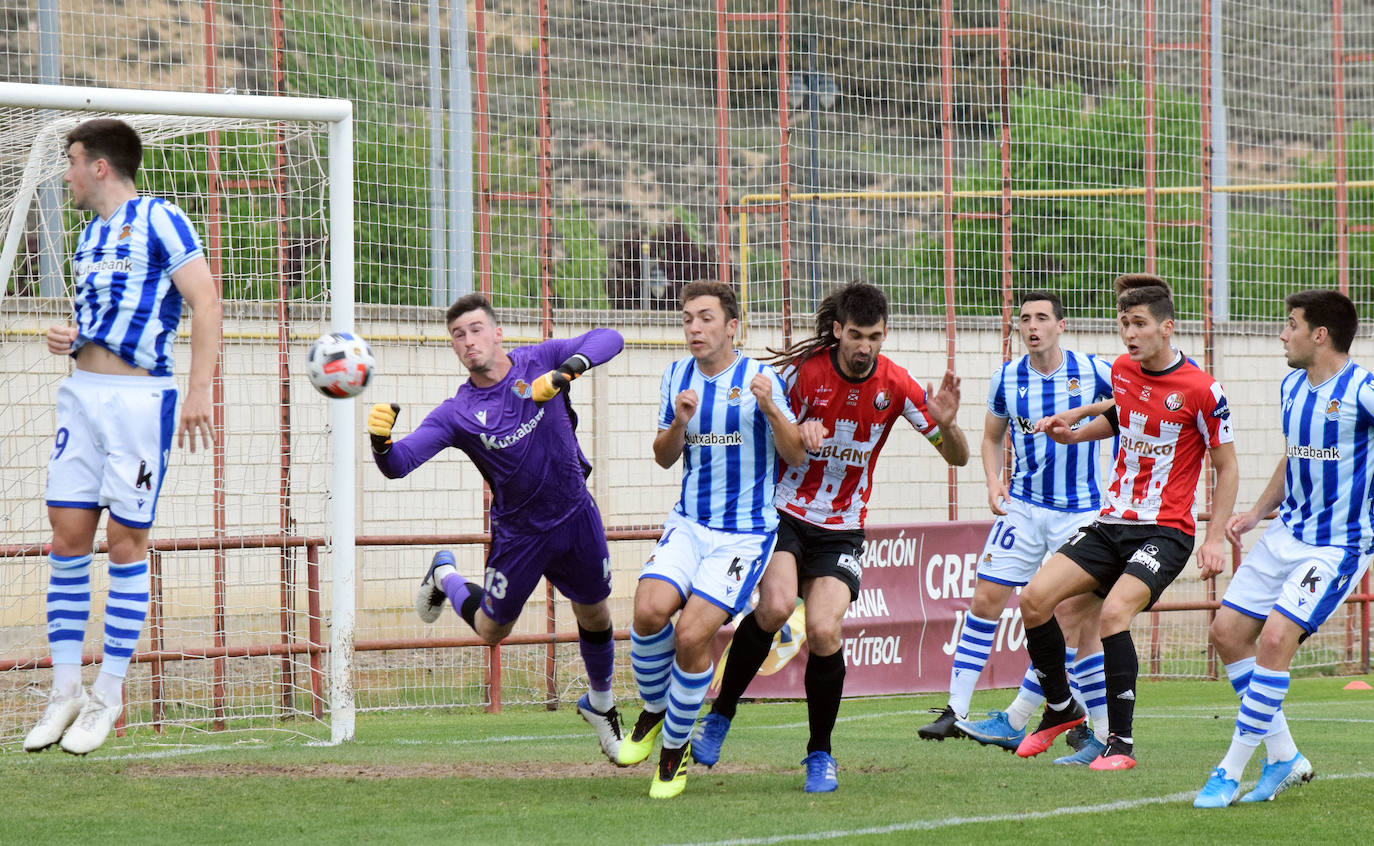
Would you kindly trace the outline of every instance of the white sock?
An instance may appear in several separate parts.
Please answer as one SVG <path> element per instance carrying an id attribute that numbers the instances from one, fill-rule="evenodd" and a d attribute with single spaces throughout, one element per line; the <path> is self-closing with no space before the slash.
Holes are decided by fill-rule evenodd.
<path id="1" fill-rule="evenodd" d="M 604 714 L 616 705 L 613 693 L 610 689 L 604 690 L 588 689 L 588 700 L 591 707 L 597 711 Z"/>
<path id="2" fill-rule="evenodd" d="M 81 666 L 77 664 L 54 664 L 53 688 L 59 695 L 68 697 L 75 696 L 79 693 L 82 681 L 81 676 Z"/>
<path id="3" fill-rule="evenodd" d="M 1006 710 L 1008 721 L 1012 728 L 1016 730 L 1024 729 L 1032 717 L 1044 704 L 1044 696 L 1032 664 L 1027 669 L 1017 693 L 1016 697 Z"/>
<path id="4" fill-rule="evenodd" d="M 91 688 L 93 693 L 98 695 L 100 699 L 108 705 L 123 704 L 123 690 L 124 678 L 102 671 L 97 677 Z"/>

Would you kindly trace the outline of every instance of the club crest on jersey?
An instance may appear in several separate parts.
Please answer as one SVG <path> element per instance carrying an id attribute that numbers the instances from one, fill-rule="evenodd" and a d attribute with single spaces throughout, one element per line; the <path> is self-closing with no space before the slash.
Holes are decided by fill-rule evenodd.
<path id="1" fill-rule="evenodd" d="M 1341 404 L 1339 399 L 1332 398 L 1328 403 L 1325 410 L 1325 418 L 1328 420 L 1336 420 L 1339 414 Z"/>
<path id="2" fill-rule="evenodd" d="M 727 405 L 736 406 L 740 404 L 742 400 L 742 391 L 740 387 L 736 386 L 732 386 L 727 395 Z"/>
<path id="3" fill-rule="evenodd" d="M 891 400 L 886 391 L 880 390 L 873 399 L 874 408 L 879 411 L 886 410 L 890 405 Z"/>
<path id="4" fill-rule="evenodd" d="M 1070 377 L 1066 383 L 1066 390 L 1069 395 L 1079 395 L 1082 390 L 1080 379 L 1077 377 Z"/>
<path id="5" fill-rule="evenodd" d="M 1171 411 L 1178 411 L 1184 406 L 1184 397 L 1182 393 L 1176 391 L 1171 393 L 1164 399 L 1164 404 L 1167 409 Z"/>
<path id="6" fill-rule="evenodd" d="M 132 237 L 132 226 L 127 224 L 122 226 L 117 240 L 122 241 Z"/>
<path id="7" fill-rule="evenodd" d="M 532 398 L 532 385 L 522 379 L 517 379 L 512 386 L 512 391 L 521 397 L 528 399 Z"/>

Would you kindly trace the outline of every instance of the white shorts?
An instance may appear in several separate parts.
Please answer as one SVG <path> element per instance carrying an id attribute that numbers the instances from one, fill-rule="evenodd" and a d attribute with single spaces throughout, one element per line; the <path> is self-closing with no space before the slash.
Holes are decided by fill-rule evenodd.
<path id="1" fill-rule="evenodd" d="M 1094 520 L 1099 511 L 1066 512 L 1043 507 L 1021 500 L 1008 497 L 1005 501 L 1006 515 L 998 518 L 990 532 L 977 564 L 977 577 L 994 583 L 1017 587 L 1026 585 L 1046 559 L 1081 528 Z"/>
<path id="2" fill-rule="evenodd" d="M 134 529 L 151 527 L 175 428 L 177 390 L 173 377 L 116 376 L 76 370 L 58 386 L 57 398 L 57 430 L 48 468 L 46 500 L 48 506 L 93 509 L 108 507 L 111 518 Z"/>
<path id="3" fill-rule="evenodd" d="M 776 532 L 762 534 L 725 532 L 706 527 L 674 511 L 664 521 L 664 532 L 653 553 L 645 564 L 639 578 L 661 579 L 674 585 L 685 602 L 688 595 L 698 595 L 732 615 L 740 613 L 747 605 L 753 591 L 767 564 L 776 540 Z"/>
<path id="4" fill-rule="evenodd" d="M 1276 519 L 1270 525 L 1233 576 L 1222 600 L 1223 605 L 1253 618 L 1264 620 L 1274 610 L 1300 625 L 1310 636 L 1340 606 L 1351 593 L 1369 566 L 1370 559 L 1353 550 L 1331 546 L 1314 546 L 1297 539 L 1281 521 Z"/>

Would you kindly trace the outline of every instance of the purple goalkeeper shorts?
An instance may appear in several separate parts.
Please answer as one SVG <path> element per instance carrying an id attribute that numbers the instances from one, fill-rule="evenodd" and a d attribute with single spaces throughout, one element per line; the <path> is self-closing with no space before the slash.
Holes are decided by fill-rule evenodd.
<path id="1" fill-rule="evenodd" d="M 609 553 L 601 516 L 595 503 L 589 496 L 584 506 L 571 514 L 564 522 L 539 533 L 506 532 L 495 526 L 484 579 L 485 594 L 480 607 L 495 624 L 504 625 L 518 619 L 525 602 L 537 586 L 542 575 L 563 595 L 575 603 L 590 605 L 606 599 L 611 592 Z"/>

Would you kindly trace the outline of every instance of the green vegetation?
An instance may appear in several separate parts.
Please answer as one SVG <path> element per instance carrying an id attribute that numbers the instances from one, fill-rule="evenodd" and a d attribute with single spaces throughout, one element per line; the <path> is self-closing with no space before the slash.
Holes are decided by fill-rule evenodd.
<path id="1" fill-rule="evenodd" d="M 144 731 L 80 759 L 58 753 L 0 755 L 0 776 L 7 788 L 7 840 L 31 845 L 108 840 L 131 844 L 181 842 L 299 843 L 303 840 L 349 843 L 605 844 L 747 842 L 752 838 L 899 843 L 1229 843 L 1249 832 L 1298 833 L 1312 842 L 1344 842 L 1374 824 L 1374 808 L 1367 800 L 1374 768 L 1370 744 L 1359 742 L 1374 716 L 1374 694 L 1342 689 L 1350 678 L 1296 680 L 1284 708 L 1300 747 L 1316 767 L 1316 780 L 1263 805 L 1204 812 L 1191 808 L 1191 798 L 1228 746 L 1236 700 L 1225 681 L 1144 683 L 1138 690 L 1136 735 L 1140 766 L 1114 775 L 1052 765 L 1048 755 L 1030 761 L 968 741 L 922 742 L 913 738 L 929 707 L 944 702 L 934 695 L 848 701 L 834 735 L 841 788 L 833 795 L 807 795 L 801 790 L 806 714 L 805 703 L 745 704 L 735 720 L 721 763 L 712 772 L 693 764 L 684 796 L 667 803 L 647 799 L 650 764 L 619 770 L 600 757 L 588 728 L 567 703 L 556 713 L 528 707 L 497 714 L 438 711 L 359 715 L 356 741 L 336 747 L 312 746 L 265 728 L 248 732 L 157 738 Z M 975 709 L 1004 707 L 1011 690 L 976 693 Z M 1241 783 L 1246 790 L 1258 778 L 1260 750 Z"/>
<path id="2" fill-rule="evenodd" d="M 1022 90 L 1011 98 L 1011 189 L 1053 195 L 1013 198 L 1011 244 L 1013 284 L 1017 289 L 1040 288 L 1058 292 L 1076 316 L 1114 317 L 1109 282 L 1118 273 L 1145 269 L 1144 141 L 1146 119 L 1141 83 L 1125 79 L 1094 99 L 1073 85 Z M 1327 188 L 1232 195 L 1230 227 L 1232 320 L 1267 320 L 1282 317 L 1282 296 L 1298 288 L 1338 285 L 1335 192 Z M 1001 152 L 997 141 L 987 141 L 977 162 L 955 181 L 955 192 L 990 192 L 995 196 L 955 199 L 955 310 L 962 315 L 1000 315 L 1002 275 Z M 944 308 L 944 264 L 938 201 L 925 207 L 925 225 L 862 241 L 845 255 L 855 272 L 889 291 L 897 313 L 930 313 Z M 1203 295 L 1200 193 L 1157 194 L 1155 203 L 1157 271 L 1173 285 L 1181 317 L 1201 318 Z M 1178 90 L 1157 88 L 1155 169 L 1158 190 L 1201 185 L 1200 109 L 1195 98 Z M 1349 237 L 1350 294 L 1367 318 L 1373 313 L 1374 235 L 1356 232 Z M 780 300 L 781 258 L 775 249 L 759 248 L 750 259 L 751 301 L 766 308 Z M 1356 124 L 1348 132 L 1347 178 L 1352 181 L 1374 178 L 1374 131 Z M 1318 184 L 1335 180 L 1330 155 L 1322 150 L 1300 161 L 1294 183 Z M 1374 191 L 1351 189 L 1347 214 L 1350 223 L 1374 219 Z M 811 308 L 799 256 L 793 251 L 793 308 Z M 899 211 L 921 222 L 917 208 Z"/>

